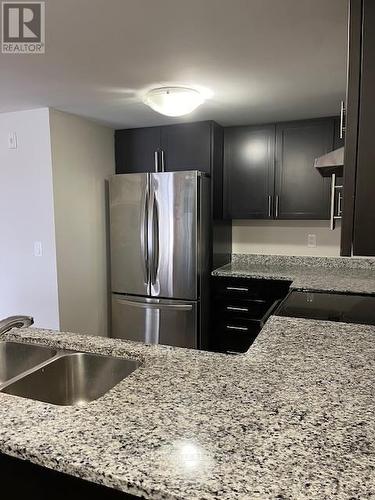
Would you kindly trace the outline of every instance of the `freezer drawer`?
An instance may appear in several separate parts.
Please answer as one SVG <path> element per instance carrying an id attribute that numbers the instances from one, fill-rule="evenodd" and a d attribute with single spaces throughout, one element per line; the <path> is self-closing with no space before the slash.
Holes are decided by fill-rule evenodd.
<path id="1" fill-rule="evenodd" d="M 197 303 L 190 301 L 169 300 L 113 294 L 112 299 L 112 337 L 144 342 L 150 344 L 160 344 L 180 347 L 197 348 Z"/>

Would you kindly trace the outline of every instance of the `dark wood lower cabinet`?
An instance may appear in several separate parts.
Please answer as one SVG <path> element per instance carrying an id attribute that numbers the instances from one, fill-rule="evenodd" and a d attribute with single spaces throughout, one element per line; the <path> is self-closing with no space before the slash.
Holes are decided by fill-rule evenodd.
<path id="1" fill-rule="evenodd" d="M 1 498 L 8 499 L 14 498 L 15 499 L 27 498 L 29 500 L 62 500 L 84 498 L 88 498 L 91 500 L 130 500 L 138 498 L 109 488 L 61 473 L 15 458 L 0 453 L 1 494 Z"/>
<path id="2" fill-rule="evenodd" d="M 284 297 L 288 294 L 290 282 L 284 281 L 264 280 L 241 278 L 212 277 L 212 311 L 211 348 L 217 352 L 242 353 L 247 351 L 261 330 L 269 316 L 273 313 Z"/>

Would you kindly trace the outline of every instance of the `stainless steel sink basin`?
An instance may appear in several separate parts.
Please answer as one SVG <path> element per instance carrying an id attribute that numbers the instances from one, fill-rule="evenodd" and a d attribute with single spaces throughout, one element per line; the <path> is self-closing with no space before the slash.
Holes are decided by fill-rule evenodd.
<path id="1" fill-rule="evenodd" d="M 88 403 L 103 395 L 136 369 L 140 365 L 137 361 L 84 353 L 70 353 L 60 355 L 34 371 L 18 379 L 1 390 L 5 393 L 59 405 L 78 405 Z"/>
<path id="2" fill-rule="evenodd" d="M 58 353 L 55 350 L 45 347 L 29 344 L 23 344 L 14 342 L 0 341 L 0 384 L 2 384 L 22 373 L 54 357 Z"/>

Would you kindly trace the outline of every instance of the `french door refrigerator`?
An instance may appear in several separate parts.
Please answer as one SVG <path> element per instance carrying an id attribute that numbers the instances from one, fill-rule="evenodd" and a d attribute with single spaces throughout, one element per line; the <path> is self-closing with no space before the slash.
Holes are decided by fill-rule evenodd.
<path id="1" fill-rule="evenodd" d="M 124 174 L 111 176 L 109 184 L 110 203 L 111 278 L 112 286 L 112 337 L 121 338 L 155 344 L 163 344 L 183 347 L 198 348 L 200 344 L 200 333 L 204 325 L 207 290 L 207 278 L 209 266 L 209 238 L 210 182 L 205 175 L 197 171 Z"/>

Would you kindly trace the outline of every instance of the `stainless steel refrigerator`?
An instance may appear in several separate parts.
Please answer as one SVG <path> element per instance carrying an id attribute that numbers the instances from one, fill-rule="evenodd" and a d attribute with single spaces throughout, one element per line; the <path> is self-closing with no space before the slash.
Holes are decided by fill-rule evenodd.
<path id="1" fill-rule="evenodd" d="M 209 259 L 210 181 L 204 174 L 196 171 L 128 174 L 113 175 L 110 179 L 110 223 L 112 302 L 112 337 L 121 338 L 149 343 L 195 348 L 200 347 L 200 335 L 204 327 L 208 300 L 207 296 Z"/>

